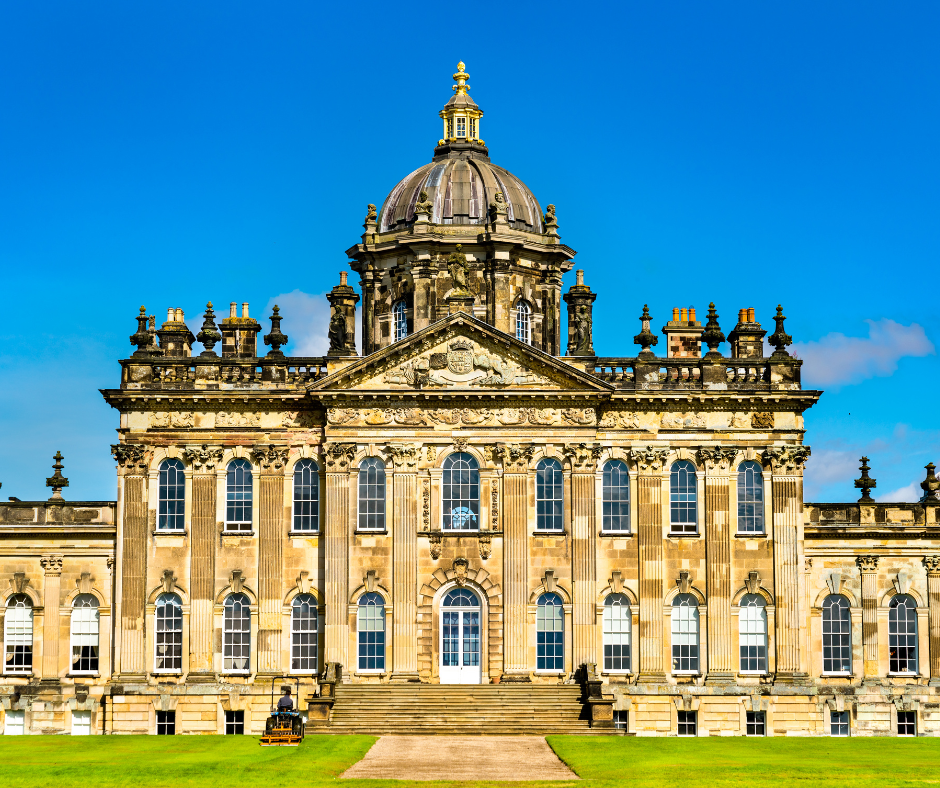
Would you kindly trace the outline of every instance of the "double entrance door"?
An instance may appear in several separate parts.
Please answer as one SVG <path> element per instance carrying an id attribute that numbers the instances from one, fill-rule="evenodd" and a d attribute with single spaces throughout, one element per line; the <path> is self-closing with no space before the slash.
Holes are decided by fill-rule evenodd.
<path id="1" fill-rule="evenodd" d="M 482 681 L 481 658 L 481 606 L 479 600 L 474 593 L 464 588 L 455 588 L 446 594 L 441 605 L 441 646 L 440 683 L 445 684 L 478 684 Z"/>

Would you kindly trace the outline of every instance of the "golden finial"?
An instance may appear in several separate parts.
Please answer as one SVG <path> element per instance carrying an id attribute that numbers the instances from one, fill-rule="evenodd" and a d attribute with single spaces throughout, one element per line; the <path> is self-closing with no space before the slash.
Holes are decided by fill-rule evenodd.
<path id="1" fill-rule="evenodd" d="M 465 65 L 463 61 L 460 61 L 457 66 L 458 70 L 453 76 L 454 81 L 458 83 L 452 88 L 458 95 L 466 95 L 470 86 L 466 85 L 466 82 L 469 78 L 469 74 L 465 73 Z"/>

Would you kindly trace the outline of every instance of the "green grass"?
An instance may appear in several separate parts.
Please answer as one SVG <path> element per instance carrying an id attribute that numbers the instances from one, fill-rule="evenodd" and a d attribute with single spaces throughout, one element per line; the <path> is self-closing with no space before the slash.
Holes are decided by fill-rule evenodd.
<path id="1" fill-rule="evenodd" d="M 743 739 L 622 738 L 555 736 L 547 740 L 560 757 L 580 775 L 582 781 L 501 783 L 516 788 L 641 788 L 665 786 L 687 788 L 775 788 L 779 786 L 819 786 L 897 788 L 940 784 L 940 738 L 898 739 Z M 405 781 L 338 780 L 338 775 L 363 756 L 376 739 L 366 736 L 311 736 L 298 748 L 260 748 L 256 737 L 201 736 L 197 737 L 112 736 L 104 737 L 0 737 L 0 784 L 5 788 L 117 788 L 321 788 L 328 785 L 346 788 L 402 788 L 412 784 Z M 493 786 L 492 780 L 469 783 L 413 783 L 427 788 Z"/>

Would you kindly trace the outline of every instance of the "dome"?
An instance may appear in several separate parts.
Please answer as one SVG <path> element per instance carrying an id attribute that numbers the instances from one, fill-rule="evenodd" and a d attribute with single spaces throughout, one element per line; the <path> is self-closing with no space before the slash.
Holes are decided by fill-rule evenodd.
<path id="1" fill-rule="evenodd" d="M 411 224 L 415 218 L 415 205 L 422 190 L 426 191 L 433 206 L 430 221 L 435 224 L 483 224 L 486 220 L 488 206 L 495 201 L 496 192 L 502 192 L 506 204 L 508 224 L 515 229 L 535 233 L 543 233 L 541 208 L 535 197 L 524 183 L 505 169 L 491 163 L 488 156 L 480 152 L 481 145 L 470 143 L 454 143 L 437 147 L 432 162 L 411 173 L 398 183 L 385 200 L 378 220 L 379 232 L 391 231 Z"/>

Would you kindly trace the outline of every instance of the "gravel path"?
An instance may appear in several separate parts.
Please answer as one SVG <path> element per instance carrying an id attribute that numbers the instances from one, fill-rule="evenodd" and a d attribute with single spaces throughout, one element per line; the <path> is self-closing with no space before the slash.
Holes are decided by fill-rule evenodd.
<path id="1" fill-rule="evenodd" d="M 533 736 L 382 736 L 361 760 L 343 773 L 342 778 L 370 779 L 437 780 L 574 780 L 579 779 L 552 751 L 543 737 Z"/>

